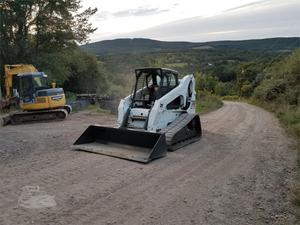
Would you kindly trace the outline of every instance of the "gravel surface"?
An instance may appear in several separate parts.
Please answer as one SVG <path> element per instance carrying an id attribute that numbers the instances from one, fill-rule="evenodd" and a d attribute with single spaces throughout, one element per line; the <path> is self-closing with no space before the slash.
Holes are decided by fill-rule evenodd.
<path id="1" fill-rule="evenodd" d="M 98 115 L 85 112 L 74 113 L 66 120 L 62 122 L 34 123 L 15 126 L 0 127 L 0 225 L 21 225 L 25 224 L 48 225 L 87 225 L 118 224 L 191 225 L 195 224 L 222 225 L 260 225 L 264 224 L 285 225 L 296 225 L 293 208 L 289 194 L 292 180 L 296 173 L 296 152 L 292 147 L 293 142 L 286 136 L 273 115 L 257 107 L 242 103 L 226 102 L 221 109 L 202 116 L 203 136 L 200 141 L 173 152 L 168 153 L 167 157 L 156 160 L 148 164 L 143 164 L 95 154 L 71 150 L 71 145 L 90 124 L 97 123 L 111 126 L 115 125 L 116 117 L 108 115 Z"/>

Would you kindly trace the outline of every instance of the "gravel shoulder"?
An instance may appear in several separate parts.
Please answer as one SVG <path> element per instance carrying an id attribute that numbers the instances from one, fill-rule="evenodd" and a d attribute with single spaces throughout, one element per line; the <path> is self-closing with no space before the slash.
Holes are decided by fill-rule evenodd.
<path id="1" fill-rule="evenodd" d="M 261 108 L 243 103 L 225 102 L 223 107 L 202 117 L 203 136 L 200 141 L 173 152 L 168 153 L 167 157 L 156 160 L 147 165 L 101 155 L 71 150 L 71 145 L 88 126 L 95 123 L 114 127 L 116 118 L 110 115 L 91 114 L 87 112 L 74 113 L 66 120 L 62 122 L 34 123 L 15 126 L 0 127 L 0 225 L 31 224 L 43 225 L 120 224 L 190 225 L 195 224 L 261 225 L 266 224 L 283 225 L 296 224 L 295 213 L 289 194 L 293 179 L 296 175 L 296 152 L 293 148 L 293 141 L 287 137 L 274 116 Z M 30 205 L 34 199 L 37 206 Z"/>

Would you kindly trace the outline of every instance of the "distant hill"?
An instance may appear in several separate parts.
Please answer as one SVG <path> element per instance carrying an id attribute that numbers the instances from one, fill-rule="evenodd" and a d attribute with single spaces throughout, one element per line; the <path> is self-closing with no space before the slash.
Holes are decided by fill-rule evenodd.
<path id="1" fill-rule="evenodd" d="M 136 38 L 134 39 L 122 39 L 108 40 L 96 42 L 88 44 L 82 46 L 82 48 L 88 51 L 96 54 L 113 53 L 118 53 L 141 52 L 151 52 L 156 51 L 154 52 L 165 50 L 174 50 L 189 49 L 203 45 L 198 43 L 184 42 L 169 42 L 153 40 L 151 39 Z"/>
<path id="2" fill-rule="evenodd" d="M 80 46 L 84 49 L 89 52 L 93 53 L 97 55 L 119 53 L 132 53 L 169 51 L 199 49 L 235 49 L 251 51 L 290 51 L 296 48 L 300 48 L 300 37 L 291 37 L 287 38 L 279 38 L 257 39 L 250 40 L 232 41 L 224 41 L 202 42 L 194 43 L 196 42 L 171 42 L 161 41 L 149 39 L 140 38 L 130 39 L 122 39 L 108 40 L 91 43 Z"/>

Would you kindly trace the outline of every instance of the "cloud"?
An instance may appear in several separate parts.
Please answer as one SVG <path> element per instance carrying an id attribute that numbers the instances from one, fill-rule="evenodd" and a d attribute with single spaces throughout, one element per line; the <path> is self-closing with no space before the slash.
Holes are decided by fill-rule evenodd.
<path id="1" fill-rule="evenodd" d="M 104 20 L 110 17 L 120 18 L 123 17 L 133 17 L 148 16 L 155 15 L 170 11 L 170 9 L 148 8 L 150 7 L 137 7 L 139 8 L 130 9 L 114 12 L 114 13 L 106 11 L 102 11 L 96 14 L 96 20 Z"/>
<path id="2" fill-rule="evenodd" d="M 96 22 L 97 21 L 99 21 L 107 19 L 107 18 L 112 14 L 107 11 L 101 11 L 99 12 L 95 15 Z"/>
<path id="3" fill-rule="evenodd" d="M 271 0 L 261 0 L 257 1 L 250 3 L 242 5 L 237 7 L 231 8 L 230 9 L 223 11 L 226 12 L 241 10 L 246 10 L 244 9 L 249 10 L 247 9 L 251 8 L 258 6 L 259 8 L 262 4 L 266 3 L 270 3 L 273 1 Z"/>
<path id="4" fill-rule="evenodd" d="M 215 16 L 203 18 L 204 17 L 197 17 L 176 21 L 136 32 L 112 36 L 111 38 L 129 37 L 132 38 L 138 37 L 151 38 L 160 40 L 177 41 L 201 41 L 222 40 L 229 39 L 233 40 L 272 37 L 300 36 L 299 24 L 300 18 L 299 10 L 300 6 L 300 2 L 297 0 L 291 0 L 287 1 L 281 0 L 264 0 L 266 1 L 257 2 L 250 4 L 227 11 Z"/>
<path id="5" fill-rule="evenodd" d="M 139 8 L 125 10 L 112 13 L 113 16 L 118 17 L 138 16 L 145 16 L 154 15 L 169 11 L 169 9 L 150 8 L 144 7 L 137 7 Z"/>

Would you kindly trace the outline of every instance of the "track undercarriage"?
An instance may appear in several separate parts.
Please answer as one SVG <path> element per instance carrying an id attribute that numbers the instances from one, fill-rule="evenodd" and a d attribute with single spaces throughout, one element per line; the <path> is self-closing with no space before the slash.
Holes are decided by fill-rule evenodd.
<path id="1" fill-rule="evenodd" d="M 62 120 L 66 118 L 71 111 L 72 110 L 71 106 L 66 105 L 62 108 L 45 110 L 19 112 L 13 113 L 3 118 L 3 126 L 10 124 L 14 125 L 31 122 L 40 121 L 58 120 Z"/>

